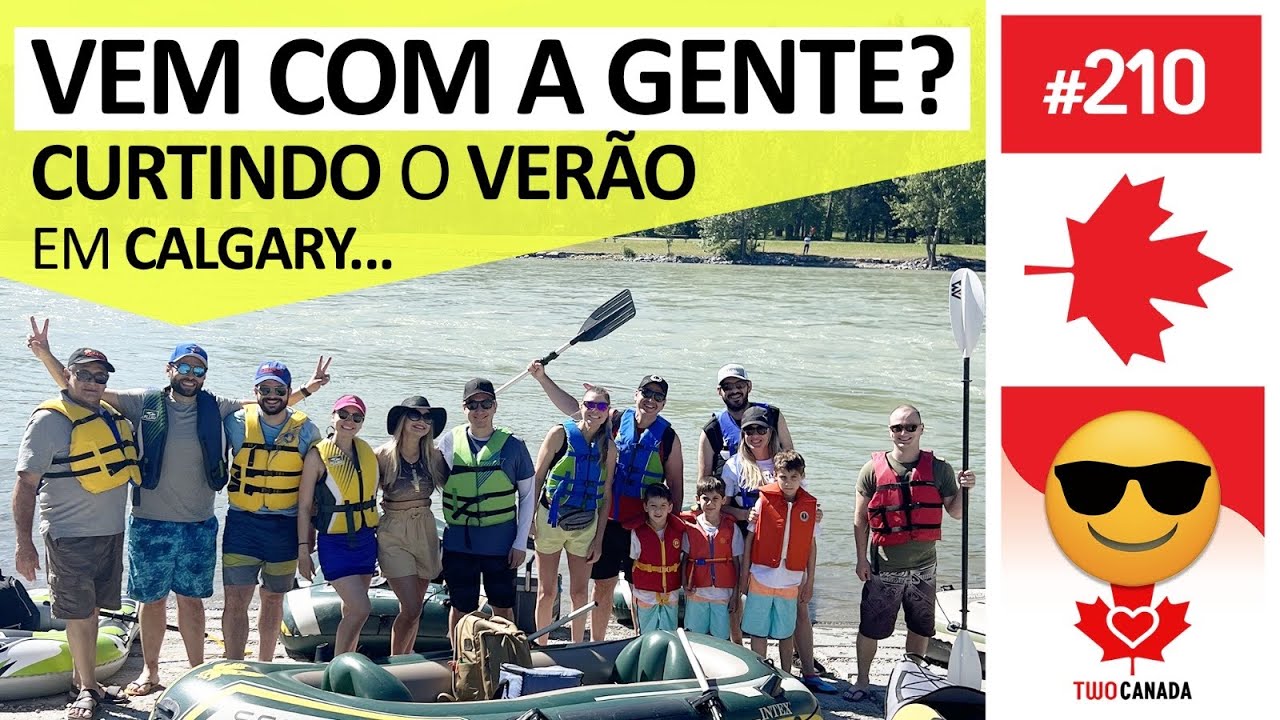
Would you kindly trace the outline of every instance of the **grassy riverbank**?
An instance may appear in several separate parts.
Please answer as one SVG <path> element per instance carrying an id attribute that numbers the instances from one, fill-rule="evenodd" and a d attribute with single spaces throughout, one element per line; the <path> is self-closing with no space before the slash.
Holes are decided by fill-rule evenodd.
<path id="1" fill-rule="evenodd" d="M 924 245 L 914 243 L 819 241 L 811 242 L 809 255 L 846 259 L 893 261 L 897 262 L 925 258 Z M 564 252 L 622 254 L 627 247 L 638 255 L 664 255 L 668 252 L 666 239 L 639 237 L 617 237 L 562 248 Z M 939 245 L 938 254 L 974 260 L 985 260 L 986 245 Z M 671 241 L 671 254 L 689 257 L 711 257 L 709 253 L 697 239 L 678 239 Z M 760 252 L 800 255 L 804 244 L 802 240 L 782 240 L 772 239 L 760 243 Z"/>

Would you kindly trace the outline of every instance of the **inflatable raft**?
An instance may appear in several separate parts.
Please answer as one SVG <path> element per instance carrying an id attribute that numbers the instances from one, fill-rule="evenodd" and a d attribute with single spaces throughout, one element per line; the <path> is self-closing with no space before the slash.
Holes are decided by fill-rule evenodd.
<path id="1" fill-rule="evenodd" d="M 583 671 L 582 685 L 521 697 L 470 702 L 436 702 L 439 695 L 452 691 L 451 655 L 405 656 L 379 664 L 354 653 L 342 655 L 327 665 L 292 665 L 221 661 L 203 664 L 172 684 L 157 704 L 152 720 L 201 720 L 207 718 L 362 718 L 369 720 L 419 718 L 466 718 L 470 720 L 559 720 L 603 718 L 618 720 L 661 718 L 696 720 L 715 718 L 714 709 L 723 720 L 756 720 L 778 718 L 817 718 L 817 700 L 797 679 L 779 673 L 747 649 L 701 634 L 687 636 L 699 667 L 712 684 L 706 691 L 677 634 L 658 630 L 636 638 L 533 649 L 532 658 L 534 667 L 562 666 Z"/>
<path id="2" fill-rule="evenodd" d="M 41 615 L 41 629 L 34 631 L 0 630 L 0 700 L 12 700 L 64 693 L 72 688 L 72 661 L 66 640 L 65 623 L 52 618 L 48 591 L 42 589 L 29 592 Z M 128 658 L 130 645 L 137 633 L 136 606 L 132 600 L 122 599 L 121 608 L 112 614 L 123 615 L 125 619 L 101 618 L 97 640 L 97 677 L 101 682 L 119 671 Z"/>
<path id="3" fill-rule="evenodd" d="M 951 685 L 946 678 L 931 671 L 918 656 L 909 655 L 896 665 L 890 677 L 886 699 L 886 720 L 985 720 L 985 692 L 967 687 Z"/>
<path id="4" fill-rule="evenodd" d="M 341 616 L 341 600 L 330 584 L 320 583 L 296 589 L 285 594 L 283 619 L 281 626 L 281 640 L 287 655 L 295 660 L 314 661 L 321 646 L 332 647 Z M 359 652 L 371 657 L 385 657 L 390 654 L 391 627 L 399 611 L 399 602 L 389 585 L 384 584 L 370 588 L 371 612 L 362 630 L 358 646 Z M 448 634 L 450 605 L 447 586 L 431 583 L 426 594 L 414 648 L 417 654 L 450 649 Z M 517 579 L 517 624 L 526 632 L 534 631 L 533 605 L 536 594 L 536 578 L 530 584 L 530 590 L 524 590 L 525 583 L 522 577 Z M 481 596 L 481 610 L 492 612 Z M 560 617 L 558 602 L 553 617 Z"/>

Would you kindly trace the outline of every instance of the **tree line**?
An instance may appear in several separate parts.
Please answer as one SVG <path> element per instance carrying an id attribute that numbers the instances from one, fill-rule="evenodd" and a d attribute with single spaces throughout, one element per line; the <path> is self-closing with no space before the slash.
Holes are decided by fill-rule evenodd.
<path id="1" fill-rule="evenodd" d="M 711 253 L 728 259 L 741 260 L 757 252 L 762 242 L 768 239 L 800 240 L 810 234 L 813 240 L 864 242 L 921 243 L 930 268 L 935 264 L 938 244 L 985 244 L 985 161 L 981 161 L 780 202 L 655 228 L 641 234 L 658 237 L 700 238 Z"/>

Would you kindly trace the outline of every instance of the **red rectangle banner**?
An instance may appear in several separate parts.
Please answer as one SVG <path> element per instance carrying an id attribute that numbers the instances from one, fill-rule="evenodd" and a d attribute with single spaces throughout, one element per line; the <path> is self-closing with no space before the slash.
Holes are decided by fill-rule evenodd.
<path id="1" fill-rule="evenodd" d="M 1002 152 L 1012 153 L 1261 153 L 1261 18 L 1254 16 L 1008 16 L 1002 18 Z"/>

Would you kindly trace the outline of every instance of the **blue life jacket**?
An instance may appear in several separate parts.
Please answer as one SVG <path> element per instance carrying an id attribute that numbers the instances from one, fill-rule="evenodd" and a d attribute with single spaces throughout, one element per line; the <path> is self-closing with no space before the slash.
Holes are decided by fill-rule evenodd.
<path id="1" fill-rule="evenodd" d="M 644 432 L 638 432 L 635 409 L 629 408 L 622 412 L 615 442 L 618 449 L 617 463 L 613 481 L 614 514 L 616 515 L 621 497 L 642 498 L 644 485 L 664 482 L 663 466 L 660 455 L 662 440 L 671 424 L 659 415 Z"/>
<path id="2" fill-rule="evenodd" d="M 738 507 L 745 509 L 749 509 L 753 508 L 759 498 L 759 488 L 747 488 L 740 485 L 734 497 L 738 500 Z"/>
<path id="3" fill-rule="evenodd" d="M 197 438 L 202 451 L 205 477 L 210 488 L 217 492 L 224 488 L 228 480 L 224 438 L 224 428 L 217 400 L 212 393 L 200 389 L 196 396 L 197 422 Z M 140 424 L 139 434 L 142 440 L 142 456 L 139 462 L 141 470 L 141 489 L 153 489 L 158 488 L 168 428 L 166 404 L 168 389 L 150 391 L 143 397 L 143 420 Z M 133 494 L 133 504 L 138 505 L 141 501 L 139 488 L 135 488 Z"/>
<path id="4" fill-rule="evenodd" d="M 594 443 L 588 441 L 573 420 L 564 420 L 563 425 L 566 435 L 566 455 L 552 470 L 551 477 L 554 487 L 548 502 L 548 522 L 551 527 L 558 527 L 562 503 L 571 508 L 587 511 L 595 511 L 598 503 L 603 497 L 603 484 L 601 478 L 602 455 Z"/>

